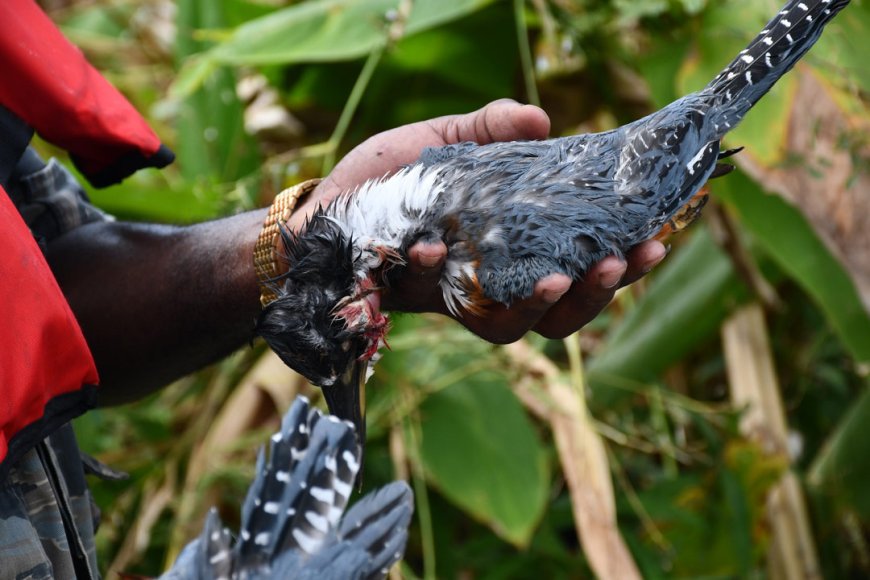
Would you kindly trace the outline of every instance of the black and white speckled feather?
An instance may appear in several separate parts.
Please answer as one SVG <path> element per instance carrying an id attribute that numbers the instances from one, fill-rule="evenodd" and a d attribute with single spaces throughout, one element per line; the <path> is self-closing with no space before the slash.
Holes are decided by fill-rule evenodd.
<path id="1" fill-rule="evenodd" d="M 275 578 L 323 579 L 367 579 L 384 577 L 395 563 L 401 559 L 407 540 L 407 530 L 412 513 L 412 497 L 410 489 L 403 483 L 394 483 L 368 495 L 355 504 L 344 516 L 338 529 L 331 534 L 323 547 L 306 560 L 301 575 L 294 554 L 278 559 L 271 569 Z"/>
<path id="2" fill-rule="evenodd" d="M 403 554 L 413 507 L 413 495 L 405 482 L 396 482 L 364 497 L 342 517 L 352 491 L 352 486 L 360 467 L 360 449 L 351 425 L 309 407 L 307 400 L 299 397 L 284 417 L 281 430 L 272 437 L 268 457 L 260 450 L 256 466 L 256 475 L 241 510 L 241 528 L 238 540 L 232 547 L 229 532 L 223 528 L 215 509 L 210 512 L 201 536 L 184 549 L 172 569 L 162 577 L 166 580 L 202 579 L 319 578 L 327 579 L 362 578 L 381 578 Z"/>
<path id="3" fill-rule="evenodd" d="M 232 541 L 229 530 L 224 528 L 216 510 L 212 508 L 208 514 L 202 531 L 199 537 L 184 548 L 171 569 L 159 578 L 162 580 L 228 580 L 232 579 L 233 563 L 231 547 Z"/>

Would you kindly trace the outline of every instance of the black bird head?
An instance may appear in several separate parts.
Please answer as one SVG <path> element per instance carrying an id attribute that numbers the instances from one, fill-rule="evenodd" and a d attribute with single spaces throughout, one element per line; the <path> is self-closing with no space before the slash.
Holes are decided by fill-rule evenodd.
<path id="1" fill-rule="evenodd" d="M 365 440 L 364 388 L 369 362 L 377 353 L 388 327 L 387 320 L 381 312 L 379 295 L 361 252 L 337 222 L 322 211 L 318 211 L 311 218 L 301 234 L 297 234 L 285 229 L 281 230 L 289 271 L 272 282 L 277 299 L 265 306 L 257 322 L 257 331 L 285 363 L 322 389 L 331 413 L 354 424 L 362 444 Z"/>

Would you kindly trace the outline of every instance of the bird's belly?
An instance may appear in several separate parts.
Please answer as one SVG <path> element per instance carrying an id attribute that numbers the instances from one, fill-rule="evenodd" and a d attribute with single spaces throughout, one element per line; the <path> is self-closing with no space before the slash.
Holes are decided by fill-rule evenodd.
<path id="1" fill-rule="evenodd" d="M 447 304 L 455 311 L 469 311 L 476 314 L 482 312 L 492 301 L 508 305 L 531 296 L 537 281 L 553 273 L 565 274 L 575 280 L 582 278 L 588 267 L 605 256 L 624 253 L 623 241 L 625 237 L 618 229 L 599 224 L 572 223 L 538 212 L 530 220 L 492 225 L 473 233 L 460 241 L 453 240 L 448 246 L 449 255 L 443 274 L 441 286 Z"/>

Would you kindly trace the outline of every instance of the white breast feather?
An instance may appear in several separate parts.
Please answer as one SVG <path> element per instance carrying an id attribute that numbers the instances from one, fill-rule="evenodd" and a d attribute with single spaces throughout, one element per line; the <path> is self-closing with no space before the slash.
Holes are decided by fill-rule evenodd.
<path id="1" fill-rule="evenodd" d="M 330 214 L 346 235 L 350 236 L 356 249 L 360 251 L 362 259 L 357 262 L 357 278 L 367 276 L 369 271 L 380 266 L 381 256 L 370 249 L 377 246 L 398 249 L 410 229 L 422 230 L 420 221 L 424 212 L 434 204 L 445 191 L 438 179 L 438 171 L 425 171 L 423 165 L 414 165 L 385 178 L 370 180 L 330 207 Z M 472 263 L 453 261 L 448 257 L 440 284 L 445 303 L 455 316 L 460 316 L 470 302 L 461 282 L 474 276 L 474 269 Z"/>
<path id="2" fill-rule="evenodd" d="M 367 181 L 356 190 L 345 193 L 329 207 L 329 214 L 352 241 L 355 249 L 360 253 L 355 262 L 356 277 L 360 280 L 382 264 L 383 254 L 374 250 L 381 247 L 397 251 L 405 237 L 410 231 L 419 230 L 423 212 L 435 203 L 443 189 L 437 185 L 437 173 L 430 171 L 426 172 L 422 165 L 415 165 L 401 170 L 391 176 Z"/>
<path id="3" fill-rule="evenodd" d="M 354 192 L 343 194 L 350 197 L 347 203 L 338 203 L 334 205 L 333 215 L 346 232 L 359 246 L 376 245 L 398 248 L 409 229 L 417 226 L 423 212 L 437 200 L 442 190 L 436 186 L 437 176 L 436 172 L 424 172 L 423 165 L 417 165 L 401 170 L 392 176 L 367 181 Z"/>
<path id="4" fill-rule="evenodd" d="M 474 268 L 472 263 L 468 262 L 462 262 L 448 258 L 444 267 L 444 272 L 438 284 L 441 288 L 444 301 L 451 314 L 458 318 L 462 316 L 463 311 L 468 310 L 471 305 L 471 301 L 466 292 L 463 282 L 472 279 L 474 275 Z"/>

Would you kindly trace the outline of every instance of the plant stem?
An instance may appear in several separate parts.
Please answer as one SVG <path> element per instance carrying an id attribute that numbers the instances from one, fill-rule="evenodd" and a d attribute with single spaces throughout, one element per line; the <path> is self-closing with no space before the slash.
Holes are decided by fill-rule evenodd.
<path id="1" fill-rule="evenodd" d="M 334 130 L 328 141 L 328 151 L 324 157 L 322 173 L 326 176 L 335 164 L 338 148 L 346 133 L 352 119 L 361 101 L 367 87 L 385 50 L 385 45 L 381 45 L 373 50 L 369 55 L 356 81 Z"/>
<path id="2" fill-rule="evenodd" d="M 671 479 L 675 479 L 678 475 L 678 468 L 675 455 L 675 448 L 670 433 L 670 427 L 668 422 L 666 409 L 663 398 L 661 385 L 655 384 L 651 388 L 649 396 L 651 419 L 652 426 L 656 434 L 662 455 L 663 467 L 666 476 Z"/>
<path id="3" fill-rule="evenodd" d="M 585 381 L 581 349 L 579 338 L 579 333 L 574 333 L 564 339 L 564 342 L 569 361 L 570 381 L 572 386 L 577 392 L 579 401 L 583 415 L 587 415 L 585 388 Z"/>
<path id="4" fill-rule="evenodd" d="M 608 458 L 613 468 L 612 470 L 620 486 L 626 494 L 626 498 L 629 504 L 639 519 L 644 530 L 648 536 L 667 557 L 674 557 L 674 549 L 672 545 L 657 526 L 654 519 L 650 515 L 640 499 L 630 480 L 616 454 L 608 450 Z"/>
<path id="5" fill-rule="evenodd" d="M 431 512 L 420 453 L 419 419 L 415 413 L 409 413 L 405 418 L 406 432 L 409 440 L 411 472 L 417 507 L 417 516 L 419 520 L 423 558 L 423 579 L 428 580 L 436 580 L 436 566 L 435 545 Z M 412 396 L 407 385 L 403 385 L 402 389 L 406 400 Z"/>
<path id="6" fill-rule="evenodd" d="M 535 105 L 540 106 L 540 99 L 536 84 L 534 66 L 531 49 L 528 36 L 528 30 L 525 12 L 525 0 L 514 0 L 515 19 L 519 49 L 527 98 L 529 103 Z"/>

